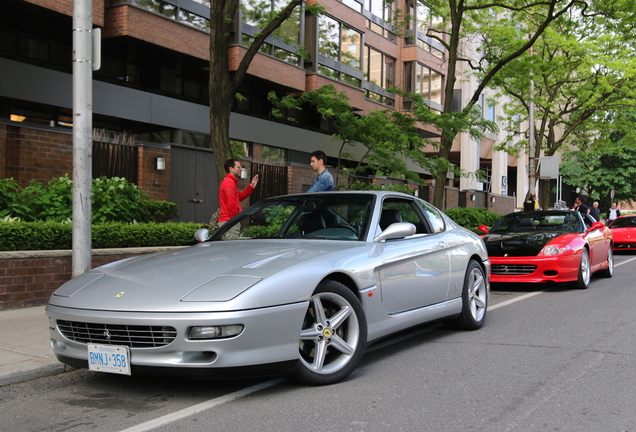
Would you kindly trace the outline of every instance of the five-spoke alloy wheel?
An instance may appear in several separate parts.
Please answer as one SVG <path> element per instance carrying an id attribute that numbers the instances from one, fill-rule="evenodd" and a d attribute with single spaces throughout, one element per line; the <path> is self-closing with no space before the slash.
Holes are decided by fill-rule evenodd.
<path id="1" fill-rule="evenodd" d="M 488 299 L 488 283 L 482 267 L 478 262 L 471 260 L 468 265 L 465 276 L 464 285 L 462 295 L 462 311 L 458 316 L 444 319 L 443 322 L 447 327 L 469 330 L 475 330 L 480 328 L 484 324 L 487 309 Z"/>
<path id="2" fill-rule="evenodd" d="M 319 284 L 311 297 L 300 334 L 299 349 L 299 364 L 292 378 L 302 383 L 314 385 L 323 385 L 335 383 L 343 379 L 353 371 L 359 362 L 365 350 L 367 335 L 367 326 L 365 314 L 357 297 L 345 286 L 337 281 L 325 280 Z"/>

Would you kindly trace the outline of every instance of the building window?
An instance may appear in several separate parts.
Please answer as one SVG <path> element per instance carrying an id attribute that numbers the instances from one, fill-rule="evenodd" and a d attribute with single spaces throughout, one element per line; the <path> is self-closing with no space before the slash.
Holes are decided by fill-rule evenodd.
<path id="1" fill-rule="evenodd" d="M 391 3 L 385 2 L 385 0 L 365 0 L 364 5 L 364 9 L 371 12 L 371 14 L 378 18 L 382 19 L 385 22 L 390 22 L 393 17 L 393 4 Z"/>
<path id="2" fill-rule="evenodd" d="M 365 80 L 378 86 L 387 89 L 395 86 L 395 59 L 389 57 L 381 52 L 374 49 L 366 45 L 366 52 L 364 76 Z"/>
<path id="3" fill-rule="evenodd" d="M 261 162 L 268 164 L 287 164 L 287 149 L 279 148 L 266 145 L 262 145 L 262 158 Z"/>
<path id="4" fill-rule="evenodd" d="M 385 3 L 385 0 L 364 0 L 364 10 L 371 14 L 372 18 L 367 21 L 367 27 L 373 31 L 387 38 L 392 41 L 396 41 L 396 36 L 394 32 L 391 31 L 391 22 L 393 18 L 393 3 Z"/>
<path id="5" fill-rule="evenodd" d="M 420 94 L 423 98 L 440 105 L 442 104 L 442 94 L 443 76 L 437 72 L 429 68 L 418 62 L 409 62 L 404 65 L 405 88 L 406 92 Z"/>
<path id="6" fill-rule="evenodd" d="M 344 4 L 360 13 L 362 12 L 362 4 L 359 2 L 355 0 L 338 0 Z"/>
<path id="7" fill-rule="evenodd" d="M 360 69 L 361 39 L 361 33 L 330 17 L 323 15 L 320 16 L 319 45 L 319 54 L 336 61 L 356 69 Z"/>
<path id="8" fill-rule="evenodd" d="M 440 17 L 434 15 L 431 9 L 421 3 L 417 3 L 416 8 L 417 29 L 426 35 L 430 28 L 435 29 L 440 29 L 443 25 L 443 19 Z"/>
<path id="9" fill-rule="evenodd" d="M 495 119 L 495 109 L 494 100 L 493 102 L 487 101 L 486 104 L 486 120 L 493 121 L 494 123 Z"/>
<path id="10" fill-rule="evenodd" d="M 365 46 L 365 54 L 364 77 L 365 81 L 383 89 L 387 89 L 395 87 L 395 70 L 396 60 L 369 46 Z M 391 97 L 386 96 L 368 88 L 366 92 L 366 97 L 371 100 L 393 107 L 395 106 L 395 100 Z"/>
<path id="11" fill-rule="evenodd" d="M 300 61 L 300 57 L 295 52 L 301 42 L 301 36 L 300 32 L 301 26 L 302 7 L 296 7 L 289 18 L 282 23 L 279 28 L 274 31 L 273 36 L 274 43 L 264 43 L 259 50 L 262 53 L 272 56 L 288 63 L 297 65 Z M 256 2 L 252 1 L 240 0 L 243 6 L 241 15 L 243 23 L 251 28 L 250 34 L 243 33 L 242 38 L 242 44 L 249 47 L 254 39 L 254 35 L 261 29 L 265 28 L 272 18 L 272 14 L 284 8 L 288 4 L 288 0 L 272 0 Z"/>
<path id="12" fill-rule="evenodd" d="M 252 147 L 251 143 L 243 141 L 234 140 L 230 139 L 230 144 L 232 151 L 232 157 L 239 159 L 246 159 L 250 157 L 252 152 Z"/>
<path id="13" fill-rule="evenodd" d="M 320 64 L 318 68 L 319 73 L 333 79 L 341 81 L 359 88 L 361 84 L 361 79 L 355 76 L 355 71 L 361 71 L 361 56 L 362 52 L 361 45 L 362 36 L 360 32 L 326 15 L 319 16 L 319 34 L 318 49 L 319 55 L 352 69 L 348 74 L 345 67 L 338 71 L 336 63 L 335 65 Z"/>
<path id="14" fill-rule="evenodd" d="M 161 15 L 179 22 L 185 24 L 189 25 L 203 31 L 209 32 L 210 28 L 209 19 L 209 10 L 206 17 L 205 8 L 195 5 L 180 4 L 176 2 L 179 6 L 160 0 L 107 0 L 106 7 L 118 6 L 124 4 L 130 4 Z M 192 0 L 193 2 L 209 8 L 209 0 Z"/>
<path id="15" fill-rule="evenodd" d="M 410 36 L 405 39 L 406 45 L 417 45 L 418 47 L 440 59 L 444 59 L 444 48 L 434 40 L 428 36 L 429 29 L 440 29 L 443 25 L 443 20 L 439 17 L 435 16 L 429 8 L 413 0 L 407 0 L 406 5 L 409 15 L 414 17 L 414 22 L 407 21 L 405 27 Z M 411 31 L 413 25 L 416 31 Z"/>

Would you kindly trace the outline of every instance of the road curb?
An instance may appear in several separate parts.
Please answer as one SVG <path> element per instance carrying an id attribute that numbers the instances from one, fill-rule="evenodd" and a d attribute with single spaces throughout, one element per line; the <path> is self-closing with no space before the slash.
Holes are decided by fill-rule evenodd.
<path id="1" fill-rule="evenodd" d="M 77 369 L 60 363 L 54 363 L 35 368 L 0 374 L 0 386 L 7 386 L 35 379 L 49 376 L 58 375 L 65 372 L 68 372 Z"/>

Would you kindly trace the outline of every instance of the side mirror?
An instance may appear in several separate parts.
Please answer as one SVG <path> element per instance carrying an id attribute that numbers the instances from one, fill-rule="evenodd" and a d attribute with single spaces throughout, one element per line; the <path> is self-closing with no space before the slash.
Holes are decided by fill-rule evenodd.
<path id="1" fill-rule="evenodd" d="M 385 240 L 405 237 L 413 235 L 416 231 L 416 227 L 412 223 L 402 222 L 398 222 L 390 225 L 380 234 L 374 238 L 374 242 L 379 242 Z"/>
<path id="2" fill-rule="evenodd" d="M 197 242 L 200 243 L 206 240 L 209 236 L 209 232 L 207 228 L 201 228 L 197 230 L 196 230 L 194 234 L 194 237 Z"/>
<path id="3" fill-rule="evenodd" d="M 597 229 L 601 229 L 606 226 L 605 225 L 604 223 L 600 222 L 596 221 L 598 222 L 594 222 L 586 231 L 586 233 L 592 232 L 593 231 Z"/>
<path id="4" fill-rule="evenodd" d="M 489 232 L 489 230 L 487 226 L 485 225 L 481 225 L 477 227 L 477 229 L 485 234 L 488 234 Z"/>

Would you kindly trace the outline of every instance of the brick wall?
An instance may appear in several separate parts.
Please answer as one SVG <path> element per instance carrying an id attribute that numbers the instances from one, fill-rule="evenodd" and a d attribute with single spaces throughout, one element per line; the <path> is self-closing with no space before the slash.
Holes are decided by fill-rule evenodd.
<path id="1" fill-rule="evenodd" d="M 154 200 L 169 201 L 170 195 L 170 148 L 158 148 L 147 146 L 139 146 L 138 165 L 138 188 L 149 194 L 150 198 Z M 160 155 L 166 159 L 166 169 L 161 171 L 156 169 L 156 160 Z"/>
<path id="2" fill-rule="evenodd" d="M 23 188 L 32 180 L 48 183 L 52 178 L 61 176 L 72 171 L 72 132 L 68 133 L 16 126 L 0 125 L 0 150 L 0 159 L 5 158 L 0 167 L 0 174 L 3 178 L 14 177 Z"/>
<path id="3" fill-rule="evenodd" d="M 0 260 L 0 309 L 5 309 L 46 304 L 52 293 L 64 283 L 71 279 L 72 265 L 71 256 L 51 258 L 17 259 Z M 92 267 L 97 267 L 117 260 L 129 257 L 134 255 L 93 256 Z"/>
<path id="4" fill-rule="evenodd" d="M 288 193 L 293 194 L 298 193 L 302 193 L 302 189 L 303 185 L 311 186 L 313 182 L 317 175 L 313 169 L 309 167 L 293 166 L 288 166 Z M 334 173 L 331 171 L 333 176 Z M 335 181 L 335 175 L 334 178 Z"/>
<path id="5" fill-rule="evenodd" d="M 514 211 L 515 203 L 515 197 L 511 196 L 497 195 L 488 195 L 488 210 L 499 214 L 504 215 L 510 213 Z M 494 202 L 492 201 L 494 197 Z"/>

